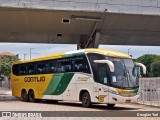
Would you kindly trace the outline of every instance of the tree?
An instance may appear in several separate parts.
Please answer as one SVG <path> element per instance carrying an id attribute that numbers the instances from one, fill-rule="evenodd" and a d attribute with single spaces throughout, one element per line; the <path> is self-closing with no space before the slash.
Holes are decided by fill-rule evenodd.
<path id="1" fill-rule="evenodd" d="M 140 57 L 135 60 L 137 62 L 143 63 L 146 67 L 147 69 L 147 74 L 146 75 L 142 75 L 146 77 L 151 77 L 153 75 L 153 71 L 151 69 L 151 64 L 156 61 L 160 61 L 160 56 L 158 55 L 157 55 L 148 54 L 144 55 Z"/>
<path id="2" fill-rule="evenodd" d="M 17 56 L 1 56 L 0 61 L 0 73 L 1 77 L 5 76 L 9 78 L 10 78 L 11 72 L 11 67 L 12 63 L 18 61 L 18 60 Z"/>
<path id="3" fill-rule="evenodd" d="M 151 64 L 151 68 L 152 76 L 155 77 L 160 77 L 160 61 L 156 61 Z"/>

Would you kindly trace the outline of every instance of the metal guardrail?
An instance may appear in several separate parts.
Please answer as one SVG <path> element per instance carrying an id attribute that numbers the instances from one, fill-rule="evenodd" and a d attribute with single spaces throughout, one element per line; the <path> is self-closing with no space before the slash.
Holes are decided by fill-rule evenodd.
<path id="1" fill-rule="evenodd" d="M 142 104 L 150 105 L 155 106 L 160 106 L 160 78 L 158 77 L 156 78 L 141 78 L 139 82 L 140 88 L 140 96 L 139 103 Z"/>

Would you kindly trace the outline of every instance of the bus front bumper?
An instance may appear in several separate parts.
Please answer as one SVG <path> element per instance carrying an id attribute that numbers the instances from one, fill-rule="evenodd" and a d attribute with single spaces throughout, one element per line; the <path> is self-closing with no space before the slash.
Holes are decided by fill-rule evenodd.
<path id="1" fill-rule="evenodd" d="M 113 104 L 120 103 L 137 103 L 139 99 L 139 94 L 133 96 L 132 94 L 132 96 L 128 95 L 129 96 L 125 95 L 126 96 L 120 95 L 110 94 L 109 99 L 109 103 Z"/>

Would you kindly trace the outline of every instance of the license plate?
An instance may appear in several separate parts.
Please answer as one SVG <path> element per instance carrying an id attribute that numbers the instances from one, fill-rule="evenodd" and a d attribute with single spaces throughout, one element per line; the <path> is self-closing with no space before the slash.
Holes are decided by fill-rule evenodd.
<path id="1" fill-rule="evenodd" d="M 132 101 L 130 100 L 126 100 L 126 103 L 130 103 Z"/>

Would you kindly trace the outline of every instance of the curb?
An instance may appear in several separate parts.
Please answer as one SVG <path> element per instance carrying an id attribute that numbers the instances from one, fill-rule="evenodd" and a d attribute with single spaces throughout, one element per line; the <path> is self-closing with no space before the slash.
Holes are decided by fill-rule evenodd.
<path id="1" fill-rule="evenodd" d="M 0 95 L 0 101 L 5 101 L 12 100 L 16 100 L 17 98 L 11 95 Z"/>

